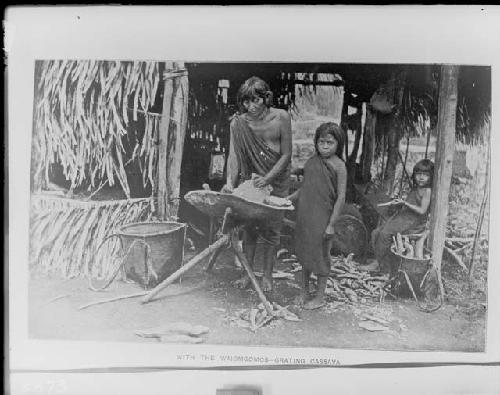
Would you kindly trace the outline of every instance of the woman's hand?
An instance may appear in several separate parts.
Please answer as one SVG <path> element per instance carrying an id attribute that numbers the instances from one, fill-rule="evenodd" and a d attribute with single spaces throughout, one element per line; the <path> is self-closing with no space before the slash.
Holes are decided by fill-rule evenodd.
<path id="1" fill-rule="evenodd" d="M 261 176 L 257 176 L 253 178 L 253 182 L 254 186 L 258 188 L 262 188 L 268 185 L 269 184 L 266 178 Z"/>
<path id="2" fill-rule="evenodd" d="M 233 193 L 234 189 L 232 185 L 228 184 L 226 184 L 222 187 L 221 192 L 222 193 L 226 193 L 230 194 Z"/>

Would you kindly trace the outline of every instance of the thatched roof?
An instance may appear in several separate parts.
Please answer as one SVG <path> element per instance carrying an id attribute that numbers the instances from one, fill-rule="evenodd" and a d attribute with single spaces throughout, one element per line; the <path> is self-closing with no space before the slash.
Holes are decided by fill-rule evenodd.
<path id="1" fill-rule="evenodd" d="M 439 81 L 440 65 L 434 64 L 358 64 L 336 63 L 284 63 L 280 62 L 262 63 L 226 63 L 189 63 L 190 77 L 196 80 L 227 79 L 231 81 L 230 96 L 235 94 L 239 85 L 250 76 L 257 75 L 270 83 L 271 89 L 277 93 L 281 93 L 287 89 L 294 89 L 293 85 L 288 84 L 287 75 L 295 73 L 325 73 L 338 74 L 342 77 L 346 91 L 356 94 L 347 96 L 350 105 L 357 106 L 363 102 L 369 102 L 375 91 L 392 77 L 404 76 L 405 94 L 401 111 L 409 123 L 415 121 L 419 114 L 426 114 L 430 117 L 432 129 L 437 118 L 437 94 Z M 482 138 L 481 129 L 491 112 L 491 68 L 487 66 L 475 66 L 465 65 L 460 67 L 460 74 L 458 91 L 457 138 L 464 143 L 473 143 Z M 285 74 L 285 82 L 282 81 Z"/>
<path id="2" fill-rule="evenodd" d="M 61 163 L 66 178 L 75 186 L 87 184 L 93 189 L 105 181 L 112 185 L 116 178 L 128 197 L 129 189 L 125 167 L 132 160 L 137 160 L 146 183 L 154 184 L 156 159 L 155 138 L 159 115 L 154 116 L 147 111 L 158 111 L 158 102 L 161 108 L 161 86 L 159 82 L 163 65 L 157 62 L 50 61 L 37 63 L 33 158 L 34 178 L 48 178 L 48 169 L 54 163 Z M 257 75 L 268 81 L 276 96 L 289 94 L 293 104 L 295 92 L 296 73 L 308 73 L 312 80 L 304 82 L 315 84 L 318 73 L 337 74 L 343 78 L 329 83 L 343 83 L 346 91 L 355 95 L 346 95 L 351 105 L 357 106 L 362 102 L 368 102 L 378 88 L 392 78 L 398 78 L 404 85 L 403 101 L 399 113 L 410 128 L 421 113 L 428 115 L 432 123 L 437 119 L 437 95 L 440 65 L 315 63 L 190 63 L 186 64 L 189 74 L 191 95 L 215 95 L 218 79 L 230 80 L 228 96 L 233 102 L 239 85 L 251 76 Z M 491 110 L 491 68 L 484 66 L 461 66 L 458 91 L 457 138 L 463 142 L 474 143 L 483 138 L 482 127 L 489 118 Z M 131 121 L 137 118 L 137 112 L 144 115 L 144 133 L 125 139 Z M 128 151 L 132 152 L 131 159 L 124 153 Z M 216 113 L 216 102 L 213 107 L 210 112 Z M 131 144 L 129 151 L 126 144 Z"/>

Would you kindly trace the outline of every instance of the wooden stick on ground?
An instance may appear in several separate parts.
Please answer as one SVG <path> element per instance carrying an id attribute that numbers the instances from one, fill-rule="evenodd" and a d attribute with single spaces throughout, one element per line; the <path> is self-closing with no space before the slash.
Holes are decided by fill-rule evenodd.
<path id="1" fill-rule="evenodd" d="M 465 265 L 461 259 L 454 251 L 449 248 L 445 246 L 444 245 L 444 250 L 452 259 L 452 260 L 460 266 L 466 271 L 468 270 L 466 265 Z"/>
<path id="2" fill-rule="evenodd" d="M 221 246 L 216 250 L 214 251 L 210 258 L 206 268 L 206 271 L 211 271 L 217 259 L 222 251 L 222 250 L 224 247 L 225 246 Z"/>
<path id="3" fill-rule="evenodd" d="M 175 281 L 182 275 L 189 270 L 201 262 L 205 258 L 224 245 L 229 241 L 229 235 L 225 235 L 194 257 L 188 262 L 149 292 L 142 300 L 141 303 L 147 303 L 153 299 L 157 294 L 169 285 Z"/>
<path id="4" fill-rule="evenodd" d="M 260 287 L 254 274 L 252 268 L 251 268 L 245 255 L 238 245 L 237 240 L 236 234 L 237 233 L 233 232 L 232 241 L 232 247 L 235 253 L 239 259 L 246 271 L 251 281 L 253 286 L 257 293 L 259 298 L 263 304 L 267 312 L 270 316 L 274 315 L 273 309 L 267 299 Z"/>
<path id="5" fill-rule="evenodd" d="M 474 274 L 475 262 L 475 257 L 478 241 L 480 237 L 483 222 L 485 214 L 485 209 L 487 204 L 489 193 L 488 170 L 486 173 L 486 178 L 485 189 L 482 201 L 480 208 L 479 217 L 472 247 L 472 251 L 470 257 L 469 274 L 469 281 L 471 285 Z"/>
<path id="6" fill-rule="evenodd" d="M 92 302 L 85 305 L 80 306 L 77 310 L 82 310 L 92 306 L 98 305 L 125 299 L 138 297 L 143 296 L 147 294 L 147 291 L 142 291 L 142 292 L 126 295 L 124 295 L 107 299 L 104 299 L 96 302 Z"/>
<path id="7" fill-rule="evenodd" d="M 68 294 L 63 294 L 55 297 L 47 301 L 47 305 L 48 304 L 53 302 L 64 298 L 73 295 L 73 293 L 66 293 Z"/>
<path id="8" fill-rule="evenodd" d="M 457 254 L 460 252 L 461 252 L 466 249 L 472 247 L 472 242 L 468 242 L 470 243 L 466 243 L 461 247 L 454 249 L 453 250 L 454 253 Z"/>
<path id="9" fill-rule="evenodd" d="M 222 245 L 217 249 L 215 250 L 209 260 L 208 264 L 206 268 L 206 271 L 211 271 L 218 257 L 222 251 L 223 245 Z M 227 229 L 229 218 L 232 212 L 232 210 L 229 206 L 225 211 L 221 227 L 221 231 L 225 233 L 227 233 Z M 211 228 L 214 223 L 214 219 L 212 217 L 211 220 Z M 215 237 L 215 233 L 212 234 L 212 229 L 211 231 L 212 237 Z M 209 240 L 210 244 L 214 242 Z M 214 226 L 214 231 L 215 229 L 215 224 Z"/>

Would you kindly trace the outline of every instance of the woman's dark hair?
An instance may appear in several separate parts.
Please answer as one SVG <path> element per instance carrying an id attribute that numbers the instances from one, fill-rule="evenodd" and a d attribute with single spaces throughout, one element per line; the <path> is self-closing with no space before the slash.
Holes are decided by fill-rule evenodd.
<path id="1" fill-rule="evenodd" d="M 413 169 L 412 180 L 415 187 L 416 183 L 415 178 L 417 173 L 425 173 L 429 175 L 429 182 L 427 186 L 425 187 L 432 187 L 433 182 L 434 168 L 434 164 L 431 160 L 427 159 L 422 159 L 416 163 Z"/>
<path id="2" fill-rule="evenodd" d="M 343 129 L 337 124 L 332 122 L 328 122 L 320 125 L 316 130 L 314 140 L 314 144 L 316 152 L 319 156 L 319 153 L 317 145 L 319 138 L 326 135 L 330 135 L 334 137 L 337 142 L 337 146 L 336 155 L 342 159 L 343 155 L 344 148 L 345 142 L 345 133 Z"/>
<path id="3" fill-rule="evenodd" d="M 267 107 L 271 107 L 272 103 L 273 95 L 268 84 L 260 78 L 255 76 L 246 80 L 240 87 L 237 93 L 237 103 L 241 113 L 247 112 L 246 108 L 244 107 L 243 102 L 247 100 L 252 100 L 256 97 L 260 97 L 264 99 L 264 102 Z"/>

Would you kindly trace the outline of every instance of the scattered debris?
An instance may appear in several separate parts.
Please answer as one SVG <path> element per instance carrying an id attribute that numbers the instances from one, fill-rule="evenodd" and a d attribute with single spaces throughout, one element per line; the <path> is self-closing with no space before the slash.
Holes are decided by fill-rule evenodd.
<path id="1" fill-rule="evenodd" d="M 281 248 L 283 249 L 278 250 L 276 254 L 276 258 L 279 259 L 281 259 L 282 256 L 287 255 L 288 255 L 289 251 L 285 248 Z"/>
<path id="2" fill-rule="evenodd" d="M 387 275 L 380 275 L 376 273 L 371 273 L 360 269 L 358 264 L 353 259 L 354 255 L 350 254 L 346 257 L 340 256 L 332 257 L 332 265 L 330 275 L 327 281 L 327 286 L 325 293 L 329 298 L 342 303 L 348 302 L 356 304 L 359 303 L 366 303 L 370 300 L 375 299 L 382 302 L 384 298 L 384 293 L 383 288 L 389 279 Z M 273 273 L 273 278 L 291 280 L 286 283 L 289 287 L 300 289 L 299 285 L 291 281 L 295 280 L 294 274 L 303 270 L 295 255 L 291 254 L 289 258 L 280 259 L 281 262 L 287 265 L 289 269 L 285 271 L 280 271 Z M 313 273 L 311 276 L 312 283 L 317 282 L 317 278 Z M 287 250 L 282 248 L 280 256 L 283 256 Z M 263 276 L 258 271 L 254 274 L 258 277 Z"/>
<path id="3" fill-rule="evenodd" d="M 363 313 L 361 317 L 362 319 L 369 320 L 376 322 L 383 325 L 388 325 L 389 323 L 390 322 L 384 319 L 373 315 L 368 313 Z"/>
<path id="4" fill-rule="evenodd" d="M 446 247 L 445 245 L 443 251 L 448 254 L 448 255 L 451 259 L 453 261 L 459 265 L 464 271 L 468 272 L 468 268 L 467 267 L 463 262 L 461 258 L 458 255 L 456 251 L 458 250 L 462 251 L 461 250 L 465 247 L 457 248 L 457 250 L 451 250 L 453 249 Z M 466 245 L 465 248 L 468 248 L 468 245 Z"/>
<path id="5" fill-rule="evenodd" d="M 358 326 L 369 331 L 385 331 L 389 330 L 389 327 L 386 326 L 372 321 L 362 321 L 358 323 Z"/>
<path id="6" fill-rule="evenodd" d="M 281 271 L 277 271 L 272 274 L 273 279 L 282 279 L 293 280 L 296 278 L 295 277 L 292 273 L 288 272 Z M 254 272 L 254 275 L 257 277 L 261 277 L 264 275 L 260 272 Z"/>
<path id="7" fill-rule="evenodd" d="M 370 300 L 375 299 L 380 300 L 384 286 L 388 280 L 388 275 L 377 275 L 366 271 L 360 270 L 352 259 L 351 253 L 347 258 L 339 257 L 332 257 L 332 265 L 329 277 L 327 281 L 326 295 L 340 302 L 365 303 Z"/>
<path id="8" fill-rule="evenodd" d="M 201 325 L 194 325 L 182 322 L 175 323 L 170 323 L 151 328 L 134 331 L 135 335 L 145 338 L 155 338 L 166 343 L 186 343 L 195 344 L 202 343 L 205 339 L 199 336 L 209 333 L 209 328 Z"/>
<path id="9" fill-rule="evenodd" d="M 271 324 L 277 324 L 280 319 L 297 322 L 302 320 L 294 312 L 290 311 L 289 306 L 281 306 L 273 301 L 272 306 L 272 315 L 269 314 L 262 303 L 261 303 L 255 308 L 237 310 L 232 316 L 226 317 L 226 320 L 232 325 L 242 328 L 248 329 L 253 332 L 254 332 L 258 329 Z"/>
<path id="10" fill-rule="evenodd" d="M 151 328 L 140 330 L 133 332 L 138 336 L 148 338 L 154 337 L 158 337 L 174 333 L 192 336 L 199 336 L 205 334 L 209 332 L 209 328 L 205 326 L 199 325 L 193 325 L 188 323 L 180 322 L 170 323 Z"/>
<path id="11" fill-rule="evenodd" d="M 287 287 L 298 289 L 301 289 L 300 285 L 297 284 L 297 283 L 289 281 L 286 282 Z"/>
<path id="12" fill-rule="evenodd" d="M 328 302 L 326 305 L 326 310 L 329 311 L 339 310 L 344 308 L 345 306 L 346 308 L 346 304 L 345 302 L 333 301 L 332 302 Z"/>
<path id="13" fill-rule="evenodd" d="M 188 237 L 186 237 L 186 249 L 188 249 L 190 251 L 195 251 L 196 249 L 195 245 L 192 239 Z"/>
<path id="14" fill-rule="evenodd" d="M 159 339 L 162 343 L 179 343 L 198 344 L 204 342 L 204 339 L 199 337 L 194 337 L 186 335 L 166 335 L 164 336 L 160 336 Z"/>
<path id="15" fill-rule="evenodd" d="M 402 323 L 402 319 L 398 318 L 393 315 L 392 307 L 388 305 L 383 305 L 375 303 L 363 306 L 359 305 L 351 309 L 358 320 L 358 325 L 359 327 L 369 331 L 376 332 L 383 331 L 389 334 L 399 337 L 407 331 L 407 327 Z"/>

